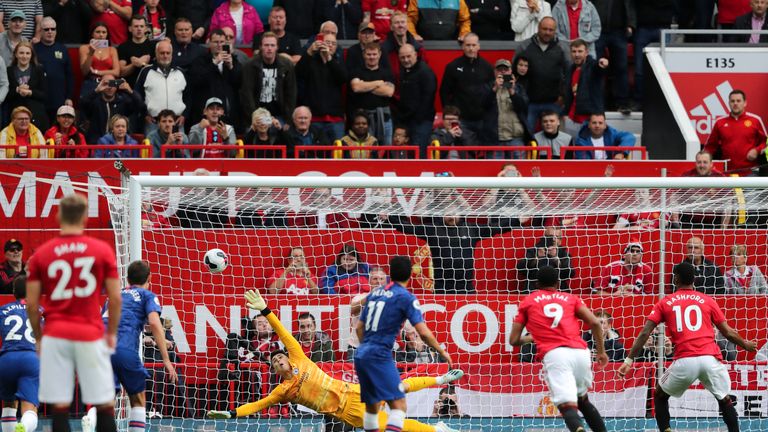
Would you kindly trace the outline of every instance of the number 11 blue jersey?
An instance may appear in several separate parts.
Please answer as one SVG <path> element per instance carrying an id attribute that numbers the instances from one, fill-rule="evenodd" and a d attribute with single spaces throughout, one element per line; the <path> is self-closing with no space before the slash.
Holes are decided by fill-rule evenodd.
<path id="1" fill-rule="evenodd" d="M 415 296 L 401 285 L 393 282 L 386 286 L 371 290 L 359 319 L 364 322 L 364 336 L 360 348 L 368 344 L 380 347 L 390 352 L 397 336 L 406 320 L 415 325 L 423 321 L 422 315 L 419 303 Z"/>

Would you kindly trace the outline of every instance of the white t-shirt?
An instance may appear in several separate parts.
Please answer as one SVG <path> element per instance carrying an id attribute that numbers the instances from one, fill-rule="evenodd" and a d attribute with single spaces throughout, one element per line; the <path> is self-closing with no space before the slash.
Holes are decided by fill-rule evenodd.
<path id="1" fill-rule="evenodd" d="M 230 14 L 235 23 L 236 43 L 239 44 L 243 44 L 243 17 L 244 9 L 242 6 L 236 11 L 230 10 Z"/>
<path id="2" fill-rule="evenodd" d="M 595 150 L 594 153 L 594 159 L 597 160 L 606 160 L 607 158 L 607 154 L 605 151 L 601 150 Z M 594 147 L 603 147 L 605 146 L 603 137 L 597 138 L 592 137 L 591 140 L 593 148 Z"/>

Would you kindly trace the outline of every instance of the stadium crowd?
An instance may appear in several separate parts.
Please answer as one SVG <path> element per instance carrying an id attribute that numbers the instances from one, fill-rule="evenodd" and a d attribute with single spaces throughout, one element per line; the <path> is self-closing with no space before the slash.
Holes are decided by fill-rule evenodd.
<path id="1" fill-rule="evenodd" d="M 414 0 L 227 0 L 133 0 L 4 1 L 0 6 L 0 98 L 4 128 L 0 134 L 0 158 L 122 157 L 161 156 L 204 158 L 276 156 L 275 151 L 257 150 L 237 152 L 233 145 L 284 145 L 289 158 L 303 145 L 330 146 L 338 140 L 344 148 L 367 147 L 343 152 L 345 158 L 381 158 L 426 157 L 427 147 L 436 141 L 440 146 L 496 146 L 494 151 L 450 151 L 451 158 L 523 158 L 529 154 L 519 150 L 534 143 L 558 156 L 563 145 L 634 147 L 635 135 L 608 126 L 603 112 L 613 108 L 625 114 L 642 108 L 642 56 L 635 56 L 633 85 L 629 79 L 629 45 L 639 52 L 675 21 L 683 28 L 708 28 L 714 12 L 698 3 L 675 9 L 671 0 L 648 2 L 597 0 L 457 1 L 444 4 Z M 765 2 L 741 0 L 720 8 L 717 24 L 723 28 L 765 28 Z M 439 87 L 423 41 L 458 40 L 463 53 L 445 67 Z M 501 58 L 492 65 L 481 56 L 482 41 L 506 41 L 511 59 Z M 576 151 L 578 159 L 625 158 L 628 151 Z M 165 145 L 191 144 L 215 146 L 201 149 L 163 149 Z M 77 64 L 71 61 L 65 44 L 80 44 Z M 331 151 L 303 152 L 300 157 L 330 157 Z M 408 150 L 370 150 L 379 146 L 415 146 Z M 140 147 L 105 148 L 146 143 L 152 151 L 139 152 Z M 358 38 L 344 53 L 339 43 Z M 435 102 L 438 94 L 442 105 L 436 119 Z M 553 125 L 554 115 L 562 116 L 562 125 Z M 740 42 L 757 43 L 754 35 Z M 51 151 L 36 146 L 57 145 Z M 103 146 L 92 150 L 83 144 Z"/>

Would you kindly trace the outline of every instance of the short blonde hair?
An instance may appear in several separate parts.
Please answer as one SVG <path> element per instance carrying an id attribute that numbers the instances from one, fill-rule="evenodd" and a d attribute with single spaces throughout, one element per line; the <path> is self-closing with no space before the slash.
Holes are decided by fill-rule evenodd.
<path id="1" fill-rule="evenodd" d="M 14 120 L 18 113 L 23 112 L 27 113 L 30 117 L 31 120 L 32 115 L 33 115 L 30 109 L 25 106 L 19 106 L 15 108 L 14 108 L 11 113 L 11 119 Z"/>
<path id="2" fill-rule="evenodd" d="M 747 257 L 747 249 L 745 245 L 734 245 L 730 247 L 731 255 L 743 256 Z"/>
<path id="3" fill-rule="evenodd" d="M 263 108 L 257 108 L 252 114 L 252 124 L 259 119 L 261 124 L 272 124 L 272 115 L 267 109 Z"/>
<path id="4" fill-rule="evenodd" d="M 120 120 L 124 120 L 126 123 L 126 127 L 128 127 L 129 123 L 128 119 L 126 116 L 119 114 L 115 114 L 109 119 L 108 124 L 108 132 L 112 134 L 113 128 L 115 123 Z"/>

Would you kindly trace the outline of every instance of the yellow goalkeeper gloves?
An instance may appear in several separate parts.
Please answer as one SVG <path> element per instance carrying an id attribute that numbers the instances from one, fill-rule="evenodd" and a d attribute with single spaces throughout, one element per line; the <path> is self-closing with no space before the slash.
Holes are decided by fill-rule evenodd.
<path id="1" fill-rule="evenodd" d="M 266 302 L 265 301 L 260 294 L 258 290 L 248 290 L 244 295 L 246 302 L 247 307 L 255 310 L 262 311 L 267 308 Z"/>

